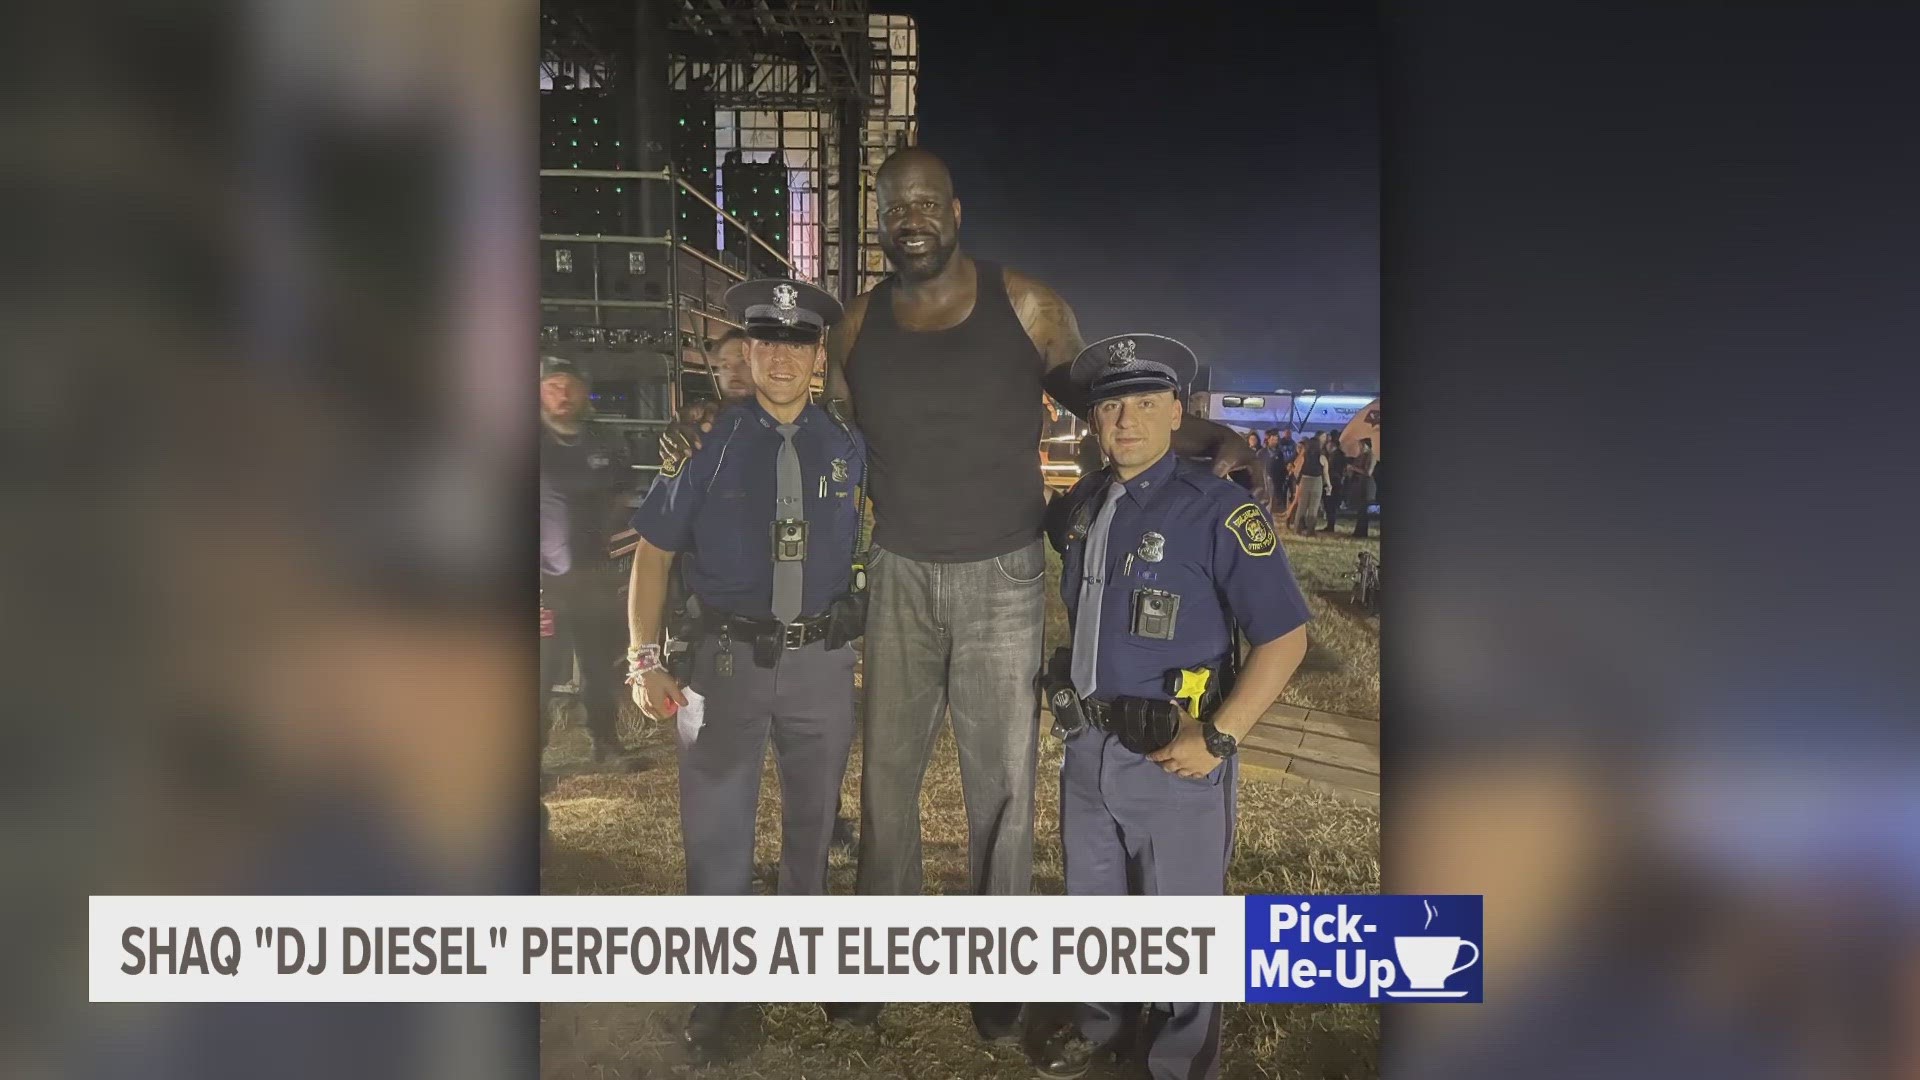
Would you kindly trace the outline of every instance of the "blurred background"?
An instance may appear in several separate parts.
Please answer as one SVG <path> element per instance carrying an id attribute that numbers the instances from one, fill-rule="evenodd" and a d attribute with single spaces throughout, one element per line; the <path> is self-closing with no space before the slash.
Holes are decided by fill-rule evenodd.
<path id="1" fill-rule="evenodd" d="M 31 5 L 9 14 L 0 207 L 7 289 L 0 343 L 6 623 L 6 975 L 0 1003 L 0 1074 L 23 1077 L 469 1077 L 533 1075 L 533 1008 L 88 1007 L 81 955 L 87 894 L 531 892 L 535 866 L 533 480 L 531 73 L 536 24 L 528 6 L 480 3 Z"/>
<path id="2" fill-rule="evenodd" d="M 1909 137 L 1914 16 L 1884 5 L 1462 5 L 1390 7 L 1383 76 L 1382 379 L 1402 401 L 1383 680 L 1383 835 L 1388 889 L 1486 893 L 1488 1005 L 1389 1009 L 1382 1070 L 1389 1076 L 1920 1076 L 1920 771 L 1916 763 L 1910 426 L 1920 149 Z M 0 1073 L 10 1076 L 534 1076 L 533 1007 L 88 1007 L 80 961 L 85 895 L 112 892 L 512 892 L 535 888 L 532 394 L 536 12 L 522 4 L 29 5 L 5 34 L 0 428 L 6 637 L 6 981 L 0 999 Z"/>

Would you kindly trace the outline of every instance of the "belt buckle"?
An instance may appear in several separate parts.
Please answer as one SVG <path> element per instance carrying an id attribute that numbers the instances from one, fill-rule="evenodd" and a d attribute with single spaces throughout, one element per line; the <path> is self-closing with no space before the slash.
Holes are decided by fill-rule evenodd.
<path id="1" fill-rule="evenodd" d="M 796 650 L 804 647 L 806 626 L 800 622 L 783 624 L 780 634 L 782 647 L 786 650 Z"/>

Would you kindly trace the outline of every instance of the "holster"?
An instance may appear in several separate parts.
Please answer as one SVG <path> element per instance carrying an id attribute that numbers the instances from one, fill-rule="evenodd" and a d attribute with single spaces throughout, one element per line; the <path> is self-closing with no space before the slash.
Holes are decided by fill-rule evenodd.
<path id="1" fill-rule="evenodd" d="M 768 669 L 776 666 L 783 648 L 780 638 L 772 635 L 762 635 L 750 639 L 751 656 L 755 665 L 763 669 Z"/>
<path id="2" fill-rule="evenodd" d="M 1089 725 L 1082 702 L 1070 679 L 1071 651 L 1067 646 L 1057 649 L 1038 677 L 1038 691 L 1054 715 L 1053 734 L 1065 740 Z"/>
<path id="3" fill-rule="evenodd" d="M 1164 678 L 1164 688 L 1169 697 L 1182 705 L 1197 720 L 1210 718 L 1230 691 L 1237 672 L 1237 665 L 1229 661 L 1184 670 L 1176 669 L 1168 671 Z M 1183 687 L 1192 682 L 1195 675 L 1202 676 L 1205 684 L 1205 690 L 1196 697 L 1183 693 Z"/>
<path id="4" fill-rule="evenodd" d="M 839 650 L 863 635 L 868 611 L 868 592 L 861 590 L 842 595 L 834 601 L 828 611 L 829 623 L 825 644 L 827 651 Z"/>
<path id="5" fill-rule="evenodd" d="M 1178 734 L 1180 714 L 1171 701 L 1133 697 L 1123 697 L 1109 703 L 1107 728 L 1126 749 L 1142 755 L 1153 753 L 1170 744 Z"/>

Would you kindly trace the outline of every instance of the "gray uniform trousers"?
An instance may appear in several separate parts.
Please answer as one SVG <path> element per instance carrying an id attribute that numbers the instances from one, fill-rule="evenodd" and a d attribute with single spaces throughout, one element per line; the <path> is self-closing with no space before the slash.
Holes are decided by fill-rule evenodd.
<path id="1" fill-rule="evenodd" d="M 870 603 L 865 642 L 862 802 L 858 889 L 864 895 L 915 895 L 922 891 L 921 789 L 941 722 L 950 712 L 958 752 L 969 837 L 969 892 L 978 895 L 1024 895 L 1030 890 L 1039 714 L 1037 683 L 1044 637 L 1046 559 L 1043 539 L 997 558 L 968 563 L 926 563 L 879 551 L 869 566 Z"/>
<path id="2" fill-rule="evenodd" d="M 1233 840 L 1238 759 L 1229 758 L 1206 781 L 1179 777 L 1122 746 L 1110 733 L 1088 727 L 1067 740 L 1061 774 L 1061 819 L 1066 887 L 1069 895 L 1223 895 Z M 1176 1003 L 1161 1006 L 1172 1014 L 1148 1047 L 1147 1063 L 1154 1080 L 1212 1080 L 1219 1075 L 1222 1013 L 1219 1003 Z M 1081 1034 L 1094 1043 L 1106 1043 L 1121 1035 L 1131 1010 L 1124 1004 L 1082 1005 Z"/>
<path id="3" fill-rule="evenodd" d="M 689 895 L 745 895 L 751 892 L 756 814 L 767 744 L 772 739 L 783 810 L 779 894 L 818 895 L 827 893 L 827 862 L 836 807 L 853 737 L 853 647 L 828 652 L 823 641 L 782 653 L 772 669 L 755 665 L 750 644 L 732 642 L 732 674 L 717 674 L 718 638 L 708 634 L 699 644 L 691 685 L 706 697 L 705 724 L 693 745 L 679 751 L 680 803 Z"/>

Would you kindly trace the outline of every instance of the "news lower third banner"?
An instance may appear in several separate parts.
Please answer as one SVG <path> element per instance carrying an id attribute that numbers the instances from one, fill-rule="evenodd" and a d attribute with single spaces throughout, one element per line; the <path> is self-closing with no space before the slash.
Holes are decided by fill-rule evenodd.
<path id="1" fill-rule="evenodd" d="M 1478 896 L 1065 897 L 717 897 L 539 896 L 271 897 L 94 896 L 89 913 L 89 998 L 96 1002 L 986 1002 L 1187 1001 L 1312 1003 L 1475 1002 L 1482 1000 L 1482 899 Z"/>

